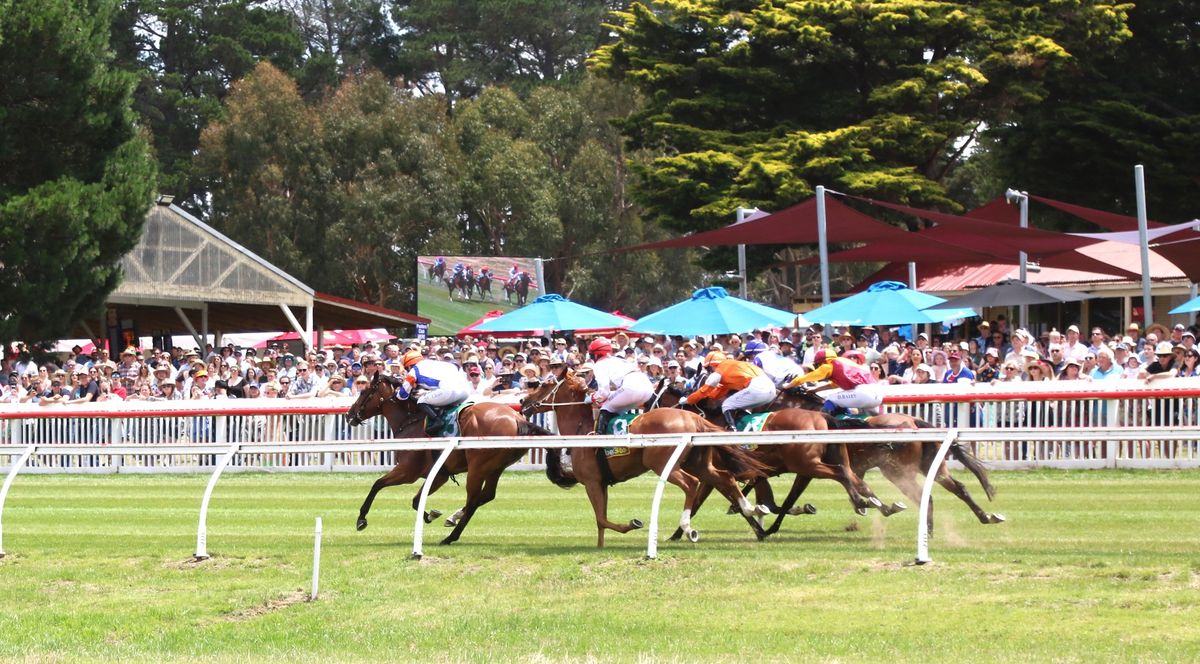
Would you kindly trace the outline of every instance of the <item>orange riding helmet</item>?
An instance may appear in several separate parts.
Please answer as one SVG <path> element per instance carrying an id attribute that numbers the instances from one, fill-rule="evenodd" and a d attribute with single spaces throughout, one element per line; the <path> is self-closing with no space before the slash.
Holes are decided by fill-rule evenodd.
<path id="1" fill-rule="evenodd" d="M 417 350 L 409 350 L 402 358 L 402 362 L 405 369 L 409 369 L 417 363 L 426 358 Z"/>

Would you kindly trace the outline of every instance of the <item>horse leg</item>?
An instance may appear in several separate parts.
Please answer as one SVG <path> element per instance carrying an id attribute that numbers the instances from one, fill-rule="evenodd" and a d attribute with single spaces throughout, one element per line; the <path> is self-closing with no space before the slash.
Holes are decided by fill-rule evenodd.
<path id="1" fill-rule="evenodd" d="M 442 486 L 447 482 L 450 476 L 443 468 L 438 475 L 431 479 L 425 480 L 431 484 L 427 495 L 431 496 Z M 431 522 L 442 515 L 441 510 L 431 509 L 423 513 L 423 519 L 426 524 L 433 523 Z M 421 491 L 419 490 L 414 496 L 412 502 L 412 510 L 418 509 Z"/>
<path id="2" fill-rule="evenodd" d="M 697 489 L 691 514 L 694 518 L 702 505 L 711 493 L 713 489 L 712 485 L 707 483 L 701 483 Z M 672 541 L 678 541 L 684 535 L 684 528 L 678 527 L 674 533 L 668 539 Z"/>
<path id="3" fill-rule="evenodd" d="M 495 498 L 499 478 L 503 470 L 503 466 L 491 473 L 478 484 L 478 491 L 475 490 L 477 485 L 468 478 L 468 497 L 462 516 L 451 533 L 440 544 L 447 545 L 457 541 L 476 510 L 481 506 L 489 502 Z"/>
<path id="4" fill-rule="evenodd" d="M 778 531 L 786 515 L 798 513 L 815 513 L 815 507 L 809 504 L 805 505 L 804 509 L 799 512 L 793 512 L 793 506 L 811 482 L 813 478 L 796 475 L 792 486 L 782 505 L 779 507 L 776 518 L 770 527 L 764 531 L 764 537 L 772 535 Z"/>
<path id="5" fill-rule="evenodd" d="M 619 533 L 625 533 L 631 530 L 642 528 L 644 523 L 637 519 L 631 520 L 629 524 L 618 524 L 609 520 L 607 516 L 607 508 L 608 488 L 599 481 L 585 483 L 585 488 L 594 510 L 598 532 L 597 547 L 603 548 L 606 528 Z"/>
<path id="6" fill-rule="evenodd" d="M 742 516 L 747 521 L 759 541 L 767 536 L 757 519 L 759 512 L 742 493 L 737 484 L 735 477 L 728 471 L 717 469 L 709 461 L 700 467 L 701 474 L 700 479 L 704 482 L 712 485 L 733 504 L 738 505 Z"/>
<path id="7" fill-rule="evenodd" d="M 1002 514 L 991 514 L 982 509 L 971 497 L 964 484 L 959 481 L 951 475 L 947 466 L 943 463 L 937 473 L 935 481 L 966 504 L 972 511 L 982 524 L 1003 523 L 1006 519 Z M 932 523 L 929 528 L 932 532 Z"/>
<path id="8" fill-rule="evenodd" d="M 420 468 L 415 468 L 416 464 L 402 464 L 397 465 L 373 484 L 364 502 L 361 507 L 357 522 L 357 530 L 362 531 L 368 526 L 367 515 L 378 492 L 385 487 L 413 483 L 420 477 Z"/>
<path id="9" fill-rule="evenodd" d="M 702 485 L 697 478 L 677 467 L 668 475 L 668 482 L 677 486 L 685 493 L 684 506 L 677 531 L 686 536 L 688 540 L 694 543 L 699 540 L 699 533 L 691 525 L 691 517 L 697 504 Z"/>

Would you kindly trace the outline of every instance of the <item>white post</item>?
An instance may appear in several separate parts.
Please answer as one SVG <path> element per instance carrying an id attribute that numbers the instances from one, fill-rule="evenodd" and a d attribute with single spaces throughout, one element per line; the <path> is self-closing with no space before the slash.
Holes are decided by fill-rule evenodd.
<path id="1" fill-rule="evenodd" d="M 205 356 L 205 347 L 208 342 L 209 332 L 208 304 L 204 303 L 201 308 L 201 336 L 203 337 L 203 341 L 200 346 L 203 359 L 207 362 L 208 360 L 207 356 Z M 216 349 L 216 344 L 214 344 L 214 352 Z"/>
<path id="2" fill-rule="evenodd" d="M 929 556 L 929 545 L 928 518 L 930 507 L 932 489 L 937 473 L 958 433 L 957 428 L 952 428 L 947 431 L 946 436 L 938 450 L 927 474 L 922 491 L 918 519 L 918 531 L 916 564 L 925 564 L 933 561 Z"/>
<path id="3" fill-rule="evenodd" d="M 1019 192 L 1019 224 L 1022 229 L 1027 229 L 1029 226 L 1028 213 L 1028 194 L 1024 192 Z M 1027 283 L 1027 253 L 1023 251 L 1019 255 L 1019 278 L 1022 283 Z M 1020 325 L 1028 330 L 1030 326 L 1028 304 L 1022 304 L 1019 309 Z"/>
<path id="4" fill-rule="evenodd" d="M 908 273 L 909 287 L 914 290 L 918 290 L 916 266 L 916 262 L 910 261 L 908 264 Z"/>
<path id="5" fill-rule="evenodd" d="M 1153 322 L 1148 240 L 1148 220 L 1144 173 L 1144 167 L 1140 165 L 1135 165 L 1135 179 L 1136 201 L 1141 262 L 1143 305 L 1143 330 L 1147 329 Z"/>
<path id="6" fill-rule="evenodd" d="M 26 447 L 24 451 L 13 463 L 0 490 L 0 559 L 6 555 L 3 546 L 3 510 L 8 493 L 11 486 L 17 475 L 24 466 L 30 457 L 37 449 L 37 445 L 31 445 Z M 22 425 L 24 421 L 18 420 L 14 420 L 18 426 Z"/>
<path id="7" fill-rule="evenodd" d="M 1189 301 L 1196 299 L 1198 296 L 1198 287 L 1196 283 L 1191 283 L 1189 289 Z M 1195 325 L 1197 320 L 1197 311 L 1192 311 L 1189 315 L 1189 325 Z"/>
<path id="8" fill-rule="evenodd" d="M 831 303 L 830 292 L 826 217 L 825 202 L 825 189 L 823 185 L 818 185 L 815 192 L 818 229 L 818 243 L 822 300 L 822 305 L 827 306 Z"/>
<path id="9" fill-rule="evenodd" d="M 197 560 L 204 560 L 210 557 L 207 551 L 207 513 L 212 493 L 221 474 L 240 448 L 240 444 L 234 444 L 222 458 L 210 478 L 203 497 L 200 511 L 199 520 L 196 551 L 193 557 Z"/>
<path id="10" fill-rule="evenodd" d="M 315 601 L 318 596 L 321 545 L 322 533 L 322 517 L 316 517 L 315 524 L 313 561 L 312 586 L 310 601 Z"/>
<path id="11" fill-rule="evenodd" d="M 649 526 L 646 558 L 652 560 L 656 558 L 657 552 L 658 521 L 661 501 L 667 479 L 674 468 L 683 452 L 692 443 L 692 435 L 687 434 L 675 448 L 660 476 L 656 487 L 653 499 Z"/>
<path id="12" fill-rule="evenodd" d="M 738 273 L 740 282 L 739 287 L 739 297 L 745 300 L 748 296 L 746 254 L 746 244 L 738 244 Z M 736 223 L 742 223 L 751 210 L 740 206 L 736 210 Z"/>
<path id="13" fill-rule="evenodd" d="M 535 277 L 537 281 L 539 293 L 543 295 L 549 292 L 545 283 L 544 268 L 544 262 L 542 258 L 539 257 L 534 259 Z"/>
<path id="14" fill-rule="evenodd" d="M 315 343 L 313 337 L 314 330 L 313 323 L 314 305 L 311 300 L 306 306 L 305 315 L 305 328 L 304 332 L 305 342 L 305 347 L 306 351 L 312 351 Z"/>
<path id="15" fill-rule="evenodd" d="M 420 493 L 416 513 L 416 520 L 414 532 L 412 559 L 419 560 L 423 557 L 422 547 L 424 524 L 424 515 L 432 481 L 440 471 L 451 452 L 455 449 L 459 442 L 459 438 L 454 438 L 445 446 L 433 465 L 429 474 L 423 483 Z"/>

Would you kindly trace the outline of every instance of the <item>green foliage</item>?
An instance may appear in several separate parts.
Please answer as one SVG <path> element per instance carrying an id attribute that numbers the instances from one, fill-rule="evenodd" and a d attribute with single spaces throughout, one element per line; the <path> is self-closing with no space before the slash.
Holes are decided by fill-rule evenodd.
<path id="1" fill-rule="evenodd" d="M 135 78 L 112 67 L 108 31 L 114 3 L 103 0 L 13 0 L 0 16 L 0 283 L 5 284 L 5 297 L 0 300 L 0 342 L 20 337 L 33 341 L 65 336 L 80 319 L 99 316 L 103 300 L 120 282 L 119 259 L 136 244 L 154 192 L 156 169 L 145 142 L 134 129 L 131 96 Z"/>
<path id="2" fill-rule="evenodd" d="M 1128 214 L 1135 214 L 1133 165 L 1146 165 L 1148 206 L 1152 218 L 1175 222 L 1195 218 L 1200 204 L 1200 193 L 1195 184 L 1200 168 L 1200 8 L 1197 4 L 1172 0 L 1144 0 L 1129 9 L 1130 40 L 1118 50 L 1080 50 L 1077 54 L 1078 66 L 1060 72 L 1046 82 L 1051 94 L 1047 103 L 1023 110 L 1009 123 L 996 128 L 992 172 L 1009 185 L 1058 199 Z"/>
<path id="3" fill-rule="evenodd" d="M 667 0 L 634 4 L 613 21 L 619 39 L 600 48 L 592 59 L 597 71 L 636 86 L 647 103 L 619 124 L 632 147 L 658 150 L 663 154 L 635 168 L 634 192 L 652 221 L 676 231 L 702 230 L 728 224 L 738 205 L 778 210 L 811 195 L 815 184 L 908 203 L 956 208 L 943 187 L 948 173 L 961 162 L 964 142 L 986 123 L 1002 123 L 1018 109 L 1046 98 L 1045 78 L 1073 66 L 1075 49 L 1105 50 L 1129 35 L 1124 23 L 1125 7 L 1087 0 L 1052 3 L 892 1 L 864 2 L 788 2 L 732 0 Z"/>

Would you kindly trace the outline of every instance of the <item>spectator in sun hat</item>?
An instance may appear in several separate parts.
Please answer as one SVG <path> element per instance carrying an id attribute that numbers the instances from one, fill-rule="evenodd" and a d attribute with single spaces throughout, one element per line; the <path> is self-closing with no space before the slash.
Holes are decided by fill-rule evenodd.
<path id="1" fill-rule="evenodd" d="M 1155 359 L 1144 366 L 1138 376 L 1149 383 L 1157 380 L 1174 377 L 1177 371 L 1173 349 L 1173 344 L 1169 341 L 1163 341 L 1158 343 L 1154 349 Z M 1147 335 L 1148 340 L 1150 335 Z"/>

